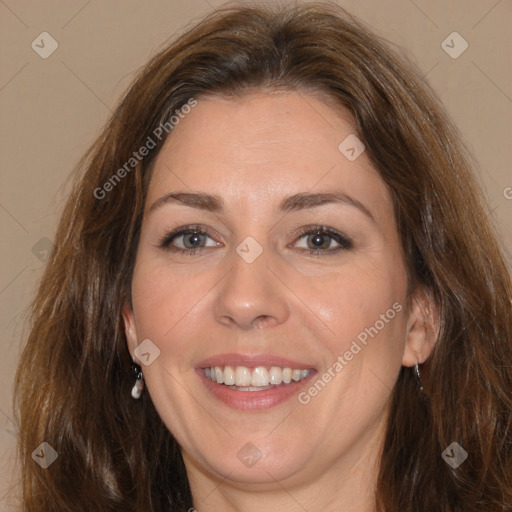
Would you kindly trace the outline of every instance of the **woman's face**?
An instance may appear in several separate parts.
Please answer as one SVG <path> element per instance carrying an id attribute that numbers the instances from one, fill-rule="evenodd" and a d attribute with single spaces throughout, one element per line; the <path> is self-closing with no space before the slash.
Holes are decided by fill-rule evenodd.
<path id="1" fill-rule="evenodd" d="M 203 98 L 174 128 L 157 158 L 147 198 L 132 285 L 132 311 L 127 305 L 124 312 L 130 351 L 141 361 L 147 389 L 160 415 L 181 446 L 189 474 L 196 472 L 241 483 L 305 482 L 318 475 L 352 466 L 369 454 L 376 455 L 384 430 L 388 401 L 402 363 L 412 360 L 409 344 L 416 321 L 406 306 L 407 281 L 390 196 L 382 180 L 358 145 L 350 117 L 312 95 L 292 93 L 252 94 L 241 99 Z"/>

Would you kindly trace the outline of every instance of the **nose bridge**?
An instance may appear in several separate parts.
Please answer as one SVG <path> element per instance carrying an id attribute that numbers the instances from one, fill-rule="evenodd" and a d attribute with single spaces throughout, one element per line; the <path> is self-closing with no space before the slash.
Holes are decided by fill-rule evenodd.
<path id="1" fill-rule="evenodd" d="M 277 324 L 285 321 L 289 314 L 287 299 L 281 284 L 269 267 L 273 261 L 272 251 L 252 237 L 247 237 L 237 247 L 232 256 L 231 269 L 224 281 L 216 298 L 215 311 L 216 318 L 223 323 L 229 322 L 235 324 L 244 329 L 248 329 L 257 321 L 265 320 L 267 324 Z"/>

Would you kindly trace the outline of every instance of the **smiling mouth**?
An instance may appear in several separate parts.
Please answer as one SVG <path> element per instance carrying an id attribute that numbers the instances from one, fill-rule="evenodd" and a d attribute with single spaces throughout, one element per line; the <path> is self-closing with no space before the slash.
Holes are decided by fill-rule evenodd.
<path id="1" fill-rule="evenodd" d="M 237 391 L 262 391 L 284 386 L 298 382 L 308 377 L 311 373 L 311 369 L 295 369 L 287 367 L 270 366 L 272 367 L 259 366 L 252 368 L 244 366 L 227 366 L 215 366 L 204 368 L 204 374 L 206 378 L 215 383 Z"/>

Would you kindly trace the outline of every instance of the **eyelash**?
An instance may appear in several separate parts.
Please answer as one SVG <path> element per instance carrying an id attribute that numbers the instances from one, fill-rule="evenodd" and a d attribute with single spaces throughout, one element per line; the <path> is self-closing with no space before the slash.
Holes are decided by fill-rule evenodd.
<path id="1" fill-rule="evenodd" d="M 320 249 L 316 250 L 309 250 L 310 256 L 329 256 L 340 252 L 349 250 L 353 248 L 353 241 L 345 235 L 329 227 L 318 225 L 304 227 L 294 232 L 289 235 L 297 238 L 296 242 L 307 235 L 312 235 L 319 234 L 323 236 L 327 236 L 339 244 L 337 248 L 324 250 Z M 192 225 L 179 228 L 165 235 L 159 243 L 159 247 L 174 253 L 190 256 L 203 252 L 208 249 L 204 247 L 191 249 L 183 249 L 178 247 L 174 247 L 170 244 L 180 236 L 191 234 L 205 235 L 211 238 L 204 226 L 198 225 Z M 296 249 L 301 252 L 306 251 L 309 249 Z"/>

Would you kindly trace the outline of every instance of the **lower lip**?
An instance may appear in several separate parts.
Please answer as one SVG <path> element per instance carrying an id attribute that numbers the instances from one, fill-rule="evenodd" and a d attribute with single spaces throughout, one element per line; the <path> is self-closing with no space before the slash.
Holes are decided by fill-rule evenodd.
<path id="1" fill-rule="evenodd" d="M 241 410 L 265 410 L 276 406 L 297 395 L 301 388 L 316 373 L 312 369 L 308 376 L 297 382 L 292 382 L 289 384 L 282 384 L 271 389 L 256 391 L 238 391 L 230 388 L 225 385 L 215 383 L 206 377 L 203 369 L 198 369 L 197 371 L 204 384 L 214 397 L 233 408 Z"/>

